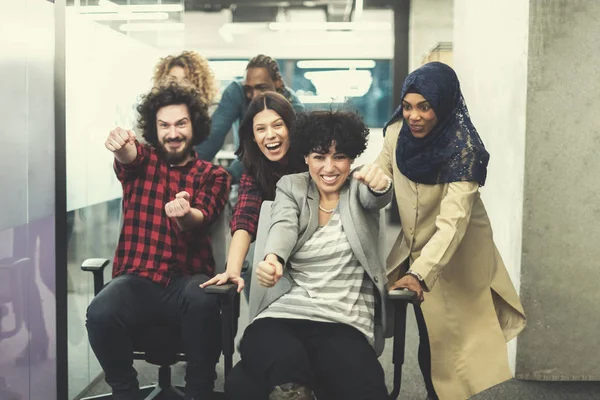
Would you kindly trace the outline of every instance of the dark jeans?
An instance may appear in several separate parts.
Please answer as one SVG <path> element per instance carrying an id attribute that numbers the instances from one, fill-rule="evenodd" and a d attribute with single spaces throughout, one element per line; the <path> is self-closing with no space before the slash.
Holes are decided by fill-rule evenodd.
<path id="1" fill-rule="evenodd" d="M 383 370 L 372 347 L 361 332 L 352 326 L 341 324 L 288 319 L 266 318 L 254 321 L 246 330 L 240 346 L 242 360 L 228 377 L 225 388 L 228 399 L 253 400 L 265 400 L 274 386 L 289 383 L 295 383 L 306 386 L 315 391 L 319 399 L 387 400 L 388 395 Z"/>
<path id="2" fill-rule="evenodd" d="M 418 359 L 420 368 L 422 373 L 429 398 L 433 400 L 438 400 L 432 381 L 431 372 L 431 356 L 430 347 L 427 330 L 423 314 L 419 306 L 415 306 L 414 308 L 419 334 L 419 338 Z"/>
<path id="3" fill-rule="evenodd" d="M 87 327 L 90 344 L 105 373 L 106 382 L 112 387 L 115 398 L 136 398 L 138 390 L 137 373 L 133 367 L 133 354 L 132 337 L 147 328 L 158 324 L 180 326 L 184 345 L 188 359 L 186 374 L 186 398 L 205 396 L 212 391 L 215 377 L 215 367 L 220 355 L 220 322 L 217 296 L 207 294 L 198 286 L 209 278 L 204 275 L 173 278 L 168 286 L 164 288 L 148 279 L 132 275 L 123 275 L 113 279 L 92 301 L 87 310 Z"/>

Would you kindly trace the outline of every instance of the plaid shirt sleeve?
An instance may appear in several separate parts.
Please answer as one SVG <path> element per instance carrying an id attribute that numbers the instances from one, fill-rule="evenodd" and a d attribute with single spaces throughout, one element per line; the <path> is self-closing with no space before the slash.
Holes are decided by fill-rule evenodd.
<path id="1" fill-rule="evenodd" d="M 257 231 L 260 209 L 263 199 L 257 182 L 251 175 L 244 173 L 241 178 L 239 186 L 238 202 L 231 220 L 230 225 L 232 236 L 238 230 L 244 230 L 248 232 L 254 240 Z"/>
<path id="2" fill-rule="evenodd" d="M 205 220 L 205 226 L 213 223 L 223 210 L 228 199 L 231 183 L 231 177 L 222 167 L 207 163 L 207 168 L 203 174 L 205 177 L 200 188 L 196 192 L 191 206 L 199 210 L 204 214 Z"/>
<path id="3" fill-rule="evenodd" d="M 128 164 L 123 164 L 118 161 L 115 156 L 114 164 L 114 168 L 116 175 L 120 182 L 124 183 L 125 182 L 134 179 L 139 176 L 142 169 L 141 166 L 147 164 L 147 160 L 149 159 L 150 153 L 148 148 L 140 143 L 136 140 L 135 142 L 137 153 L 136 159 L 132 163 Z"/>

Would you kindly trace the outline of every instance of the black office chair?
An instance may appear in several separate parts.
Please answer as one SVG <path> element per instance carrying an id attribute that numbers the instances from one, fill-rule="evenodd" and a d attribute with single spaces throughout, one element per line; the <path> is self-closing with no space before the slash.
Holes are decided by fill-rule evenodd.
<path id="1" fill-rule="evenodd" d="M 388 292 L 388 299 L 391 304 L 392 320 L 388 319 L 388 323 L 392 324 L 390 333 L 393 335 L 393 356 L 392 361 L 394 365 L 394 385 L 392 391 L 389 396 L 389 400 L 394 400 L 398 398 L 401 388 L 402 368 L 405 358 L 405 338 L 407 307 L 410 302 L 417 307 L 418 301 L 415 292 L 404 290 L 394 290 Z M 264 254 L 264 250 L 271 220 L 270 211 L 273 201 L 263 201 L 261 208 L 257 233 L 255 244 L 255 250 L 253 262 L 255 266 L 261 261 Z M 251 277 L 252 283 L 250 291 L 250 299 L 254 298 L 258 298 L 260 291 L 267 290 L 259 284 L 255 273 Z M 382 209 L 380 218 L 379 243 L 385 243 L 385 211 Z M 384 261 L 384 255 L 382 254 L 382 261 Z"/>
<path id="2" fill-rule="evenodd" d="M 159 367 L 157 384 L 140 388 L 142 394 L 146 400 L 157 399 L 169 399 L 178 396 L 184 398 L 183 388 L 172 385 L 171 377 L 171 365 L 181 361 L 187 360 L 179 327 L 157 325 L 133 338 L 134 351 L 133 355 L 135 360 L 143 360 Z M 224 356 L 224 370 L 226 376 L 232 367 L 234 349 L 234 341 L 237 331 L 237 321 L 239 314 L 239 297 L 236 284 L 227 284 L 219 286 L 213 285 L 203 290 L 219 297 L 222 331 L 222 352 Z M 224 271 L 230 237 L 228 221 L 231 215 L 231 208 L 227 206 L 220 216 L 213 224 L 211 228 L 211 234 L 213 245 L 213 254 L 217 268 L 217 274 Z M 92 272 L 94 280 L 94 294 L 97 295 L 104 286 L 103 270 L 109 263 L 109 259 L 94 258 L 83 261 L 81 270 Z M 111 399 L 113 395 L 108 394 L 88 397 L 80 400 L 105 399 Z"/>

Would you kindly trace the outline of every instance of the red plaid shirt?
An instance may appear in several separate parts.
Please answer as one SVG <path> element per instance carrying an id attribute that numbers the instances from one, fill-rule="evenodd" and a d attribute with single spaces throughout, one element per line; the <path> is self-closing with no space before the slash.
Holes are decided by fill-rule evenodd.
<path id="1" fill-rule="evenodd" d="M 254 238 L 256 235 L 260 210 L 263 199 L 258 183 L 255 178 L 245 172 L 240 179 L 238 197 L 238 201 L 230 223 L 231 233 L 234 234 L 236 230 L 245 230 Z"/>
<path id="2" fill-rule="evenodd" d="M 137 158 L 130 164 L 124 165 L 115 160 L 115 172 L 123 187 L 123 206 L 124 222 L 113 264 L 113 277 L 125 274 L 133 274 L 150 279 L 160 285 L 167 286 L 173 276 L 203 273 L 209 276 L 214 275 L 215 262 L 212 254 L 211 241 L 207 227 L 216 219 L 223 209 L 228 198 L 231 178 L 222 168 L 196 158 L 183 166 L 171 166 L 158 157 L 156 150 L 152 147 L 136 142 Z M 167 217 L 164 208 L 167 203 L 175 198 L 176 192 L 187 191 L 190 195 L 190 206 L 203 212 L 205 219 L 203 226 L 191 231 L 181 231 L 175 220 Z"/>

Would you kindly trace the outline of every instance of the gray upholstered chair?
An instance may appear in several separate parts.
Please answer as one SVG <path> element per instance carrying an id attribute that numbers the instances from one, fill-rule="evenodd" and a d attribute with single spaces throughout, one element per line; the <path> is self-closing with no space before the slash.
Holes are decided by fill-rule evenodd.
<path id="1" fill-rule="evenodd" d="M 414 292 L 403 290 L 394 290 L 388 292 L 387 300 L 390 313 L 390 318 L 388 318 L 389 332 L 389 336 L 394 336 L 393 347 L 394 379 L 394 386 L 389 398 L 396 400 L 400 392 L 402 372 L 402 366 L 404 362 L 405 354 L 405 342 L 406 320 L 407 307 L 409 303 L 415 304 L 416 300 L 416 296 Z M 257 235 L 255 243 L 255 248 L 253 264 L 255 268 L 262 259 L 264 255 L 264 248 L 271 221 L 270 212 L 272 201 L 266 201 L 262 203 L 259 220 Z M 261 291 L 268 290 L 259 284 L 256 274 L 253 272 L 249 300 L 250 315 L 259 306 L 255 303 L 254 299 L 262 298 Z M 385 211 L 382 209 L 380 219 L 379 243 L 385 243 L 386 224 Z M 382 251 L 381 257 L 385 265 L 385 255 Z"/>

